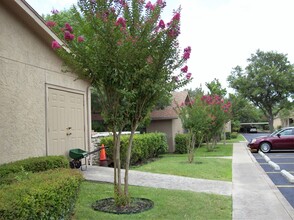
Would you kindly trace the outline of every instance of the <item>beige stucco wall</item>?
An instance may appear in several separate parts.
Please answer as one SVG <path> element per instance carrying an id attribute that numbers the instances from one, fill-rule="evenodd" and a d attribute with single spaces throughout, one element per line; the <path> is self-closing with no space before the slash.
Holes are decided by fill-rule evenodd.
<path id="1" fill-rule="evenodd" d="M 181 122 L 180 118 L 176 119 L 173 119 L 173 143 L 172 152 L 176 151 L 175 150 L 175 138 L 176 134 L 180 134 L 184 133 L 184 130 L 182 126 L 182 122 Z"/>
<path id="2" fill-rule="evenodd" d="M 172 119 L 168 120 L 153 120 L 147 128 L 147 132 L 159 132 L 166 133 L 167 137 L 168 145 L 168 151 L 170 152 L 174 152 L 175 150 L 175 137 L 177 133 L 183 133 L 183 131 L 182 124 L 180 119 Z"/>
<path id="3" fill-rule="evenodd" d="M 275 129 L 279 128 L 280 127 L 287 127 L 291 125 L 290 122 L 291 118 L 293 121 L 294 116 L 294 112 L 291 116 L 290 114 L 290 117 L 284 118 L 283 119 L 279 117 L 275 118 L 273 122 L 273 125 Z"/>
<path id="4" fill-rule="evenodd" d="M 147 128 L 148 129 L 146 129 L 148 133 L 151 132 L 161 132 L 166 134 L 167 135 L 168 149 L 169 152 L 173 152 L 174 145 L 172 124 L 172 120 L 153 120 Z"/>
<path id="5" fill-rule="evenodd" d="M 88 90 L 89 84 L 81 80 L 76 80 L 76 76 L 70 73 L 61 72 L 62 62 L 49 45 L 45 44 L 40 38 L 23 23 L 5 9 L 0 6 L 0 95 L 0 147 L 1 151 L 0 158 L 0 164 L 29 157 L 46 155 L 46 86 L 53 85 L 66 89 L 78 91 L 85 94 L 86 100 L 90 99 L 89 98 Z M 89 123 L 86 128 L 89 130 Z M 88 113 L 88 109 L 84 111 Z"/>

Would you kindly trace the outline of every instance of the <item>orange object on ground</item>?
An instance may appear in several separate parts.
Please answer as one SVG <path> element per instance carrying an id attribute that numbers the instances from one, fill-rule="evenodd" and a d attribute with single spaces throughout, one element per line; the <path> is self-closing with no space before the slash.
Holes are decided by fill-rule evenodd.
<path id="1" fill-rule="evenodd" d="M 107 162 L 106 153 L 105 149 L 104 144 L 102 144 L 100 152 L 100 159 L 99 163 L 100 161 L 99 165 L 102 166 L 108 166 Z"/>

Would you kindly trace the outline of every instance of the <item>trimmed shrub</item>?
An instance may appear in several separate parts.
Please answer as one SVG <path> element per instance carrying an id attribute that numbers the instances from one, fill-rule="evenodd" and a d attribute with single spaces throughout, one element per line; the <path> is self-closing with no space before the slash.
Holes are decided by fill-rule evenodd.
<path id="1" fill-rule="evenodd" d="M 134 135 L 133 144 L 131 154 L 131 160 L 130 165 L 134 165 L 141 162 L 144 162 L 151 158 L 158 157 L 159 155 L 167 152 L 167 141 L 165 133 L 147 133 L 143 134 Z M 113 137 L 106 137 L 102 138 L 100 143 L 108 147 L 106 149 L 107 157 L 111 159 L 113 158 Z M 126 158 L 126 154 L 128 145 L 129 135 L 122 135 L 121 138 L 121 159 L 123 163 Z M 124 167 L 124 164 L 121 165 Z"/>
<path id="2" fill-rule="evenodd" d="M 230 140 L 231 138 L 231 132 L 225 132 L 226 138 L 226 140 Z"/>
<path id="3" fill-rule="evenodd" d="M 1 165 L 0 166 L 0 177 L 4 176 L 7 171 L 10 171 L 10 173 L 22 171 L 22 166 L 26 171 L 37 172 L 45 171 L 50 169 L 61 168 L 68 168 L 68 160 L 66 157 L 62 156 L 45 156 L 43 157 L 35 157 L 17 161 Z M 6 172 L 2 171 L 6 169 Z"/>
<path id="4" fill-rule="evenodd" d="M 232 132 L 231 134 L 231 138 L 234 139 L 236 139 L 238 135 L 238 133 L 236 132 Z"/>
<path id="5" fill-rule="evenodd" d="M 183 154 L 187 153 L 187 148 L 188 134 L 176 134 L 175 139 L 175 153 Z"/>
<path id="6" fill-rule="evenodd" d="M 187 148 L 188 138 L 189 138 L 187 133 L 183 134 L 176 134 L 175 139 L 175 153 L 184 154 L 188 153 L 187 152 Z M 199 145 L 199 139 L 198 142 L 196 138 L 195 144 L 195 148 L 197 148 Z"/>
<path id="7" fill-rule="evenodd" d="M 14 177 L 18 175 L 23 175 L 24 172 L 38 172 L 59 168 L 68 168 L 69 164 L 68 160 L 66 157 L 62 156 L 45 156 L 43 157 L 38 157 L 30 158 L 13 162 L 1 165 L 0 166 L 0 185 L 5 183 L 7 184 L 14 180 Z"/>
<path id="8" fill-rule="evenodd" d="M 0 219 L 6 220 L 15 219 L 70 219 L 78 193 L 79 187 L 82 180 L 82 174 L 76 170 L 66 169 L 61 169 L 50 170 L 43 172 L 31 174 L 28 177 L 10 185 L 3 185 L 0 189 Z"/>

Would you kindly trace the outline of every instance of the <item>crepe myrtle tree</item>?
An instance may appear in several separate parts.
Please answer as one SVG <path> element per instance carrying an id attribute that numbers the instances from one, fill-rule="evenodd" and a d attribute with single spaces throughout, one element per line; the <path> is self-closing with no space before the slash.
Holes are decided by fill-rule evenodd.
<path id="1" fill-rule="evenodd" d="M 208 131 L 210 120 L 208 116 L 207 106 L 206 103 L 201 100 L 202 94 L 197 94 L 199 95 L 196 95 L 194 100 L 188 103 L 181 103 L 179 106 L 178 104 L 176 109 L 182 122 L 183 126 L 188 132 L 188 137 L 186 145 L 187 147 L 188 162 L 190 163 L 194 162 L 195 148 L 196 143 L 198 148 L 199 148 L 203 142 L 203 140 Z"/>
<path id="2" fill-rule="evenodd" d="M 79 0 L 78 8 L 74 6 L 71 10 L 71 21 L 59 24 L 59 13 L 53 13 L 48 24 L 63 40 L 64 44 L 60 45 L 57 41 L 52 41 L 52 48 L 65 60 L 65 64 L 82 78 L 87 79 L 97 91 L 101 99 L 102 109 L 102 116 L 113 132 L 114 146 L 114 198 L 118 206 L 126 206 L 130 201 L 128 186 L 128 176 L 133 136 L 138 126 L 148 115 L 160 98 L 174 90 L 185 85 L 191 78 L 186 62 L 190 58 L 191 48 L 180 49 L 177 39 L 180 33 L 180 17 L 181 7 L 173 12 L 171 20 L 167 22 L 163 21 L 160 16 L 166 4 L 164 0 L 158 0 L 154 3 L 137 0 Z M 122 130 L 126 124 L 131 125 L 131 131 L 125 164 L 124 189 L 122 186 L 120 140 Z"/>
<path id="3" fill-rule="evenodd" d="M 228 101 L 224 100 L 221 96 L 217 95 L 213 94 L 215 95 L 205 95 L 201 97 L 202 102 L 206 104 L 207 115 L 209 119 L 209 123 L 208 130 L 206 137 L 207 141 L 207 147 L 209 151 L 213 151 L 217 143 L 217 140 L 223 129 L 225 123 L 227 123 L 230 119 L 231 105 L 230 101 Z"/>

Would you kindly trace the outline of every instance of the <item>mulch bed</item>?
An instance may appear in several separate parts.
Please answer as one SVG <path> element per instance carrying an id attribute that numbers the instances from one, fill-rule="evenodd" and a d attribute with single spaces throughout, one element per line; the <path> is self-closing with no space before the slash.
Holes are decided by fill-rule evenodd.
<path id="1" fill-rule="evenodd" d="M 118 214 L 133 214 L 138 213 L 149 210 L 153 208 L 154 204 L 151 200 L 143 198 L 136 198 L 132 197 L 131 200 L 130 204 L 128 206 L 120 207 L 116 207 L 114 198 L 106 198 L 101 200 L 97 200 L 93 205 L 92 203 L 92 208 L 95 210 L 109 213 Z"/>

